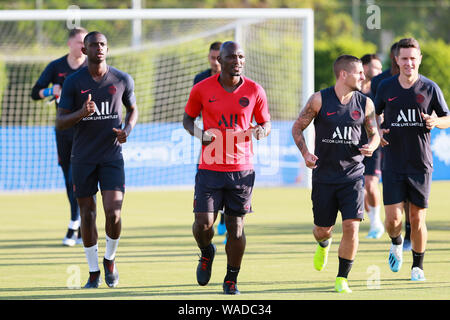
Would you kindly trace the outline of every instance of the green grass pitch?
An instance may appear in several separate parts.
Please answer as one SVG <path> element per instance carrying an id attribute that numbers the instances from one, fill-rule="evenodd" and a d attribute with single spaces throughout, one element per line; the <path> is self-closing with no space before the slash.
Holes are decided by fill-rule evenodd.
<path id="1" fill-rule="evenodd" d="M 196 247 L 191 230 L 193 219 L 192 207 L 193 191 L 127 191 L 122 216 L 122 234 L 116 259 L 121 281 L 117 288 L 109 288 L 103 283 L 101 288 L 92 290 L 78 289 L 87 281 L 88 269 L 82 246 L 64 247 L 60 244 L 68 223 L 68 203 L 63 193 L 0 194 L 1 211 L 0 240 L 0 299 L 118 299 L 223 300 L 222 283 L 226 269 L 226 259 L 223 242 L 224 236 L 215 235 L 214 241 L 218 249 L 210 282 L 205 288 L 197 285 L 195 275 L 199 251 Z M 379 300 L 402 299 L 450 299 L 450 221 L 448 213 L 450 182 L 434 182 L 431 189 L 430 204 L 427 216 L 428 244 L 424 266 L 427 282 L 415 283 L 409 280 L 412 257 L 410 252 L 405 253 L 403 266 L 399 273 L 393 273 L 388 269 L 387 258 L 390 242 L 386 233 L 378 240 L 365 239 L 368 229 L 368 219 L 362 222 L 360 230 L 360 246 L 348 281 L 353 291 L 352 295 L 339 295 L 333 290 L 338 264 L 337 251 L 341 235 L 340 216 L 336 225 L 327 267 L 321 272 L 314 271 L 312 262 L 316 244 L 313 239 L 310 190 L 295 188 L 254 188 L 253 212 L 246 217 L 247 246 L 238 282 L 242 295 L 226 299 L 264 300 L 343 299 Z M 99 204 L 97 219 L 99 234 L 99 255 L 100 267 L 104 249 L 104 212 Z"/>

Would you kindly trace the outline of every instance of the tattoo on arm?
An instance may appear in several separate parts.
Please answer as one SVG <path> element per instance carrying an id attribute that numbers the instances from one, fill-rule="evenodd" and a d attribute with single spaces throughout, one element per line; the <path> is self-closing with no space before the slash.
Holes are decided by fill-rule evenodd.
<path id="1" fill-rule="evenodd" d="M 305 106 L 300 113 L 299 117 L 295 122 L 292 129 L 292 134 L 295 142 L 297 146 L 303 155 L 308 151 L 306 143 L 303 132 L 317 115 L 319 110 L 314 106 L 313 101 L 314 95 L 310 97 L 310 98 Z"/>
<path id="2" fill-rule="evenodd" d="M 372 137 L 373 136 L 377 133 L 377 122 L 373 105 L 373 103 L 367 103 L 366 108 L 366 113 L 364 123 L 365 129 L 367 133 L 368 138 Z"/>

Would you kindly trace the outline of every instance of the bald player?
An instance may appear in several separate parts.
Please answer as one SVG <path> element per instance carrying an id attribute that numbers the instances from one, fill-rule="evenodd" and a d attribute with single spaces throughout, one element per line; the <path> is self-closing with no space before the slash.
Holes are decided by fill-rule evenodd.
<path id="1" fill-rule="evenodd" d="M 237 287 L 237 279 L 245 249 L 246 241 L 244 230 L 244 219 L 246 214 L 251 212 L 251 201 L 255 175 L 252 160 L 252 135 L 258 140 L 267 136 L 271 129 L 270 118 L 265 91 L 261 86 L 242 74 L 245 63 L 245 53 L 238 43 L 229 41 L 222 44 L 218 60 L 221 66 L 221 72 L 204 80 L 193 87 L 186 105 L 183 123 L 185 130 L 202 141 L 202 153 L 195 182 L 193 235 L 201 252 L 201 256 L 197 269 L 197 280 L 200 286 L 207 285 L 210 279 L 216 248 L 212 241 L 214 234 L 213 226 L 219 210 L 224 208 L 227 239 L 225 249 L 227 257 L 227 270 L 223 285 L 223 293 L 235 295 L 240 293 Z M 203 120 L 203 130 L 197 127 L 194 122 L 201 112 Z M 252 124 L 253 118 L 257 124 Z"/>

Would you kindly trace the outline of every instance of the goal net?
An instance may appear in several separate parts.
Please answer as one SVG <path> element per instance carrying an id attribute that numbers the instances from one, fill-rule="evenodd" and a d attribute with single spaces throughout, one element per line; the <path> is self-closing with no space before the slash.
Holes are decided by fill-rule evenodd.
<path id="1" fill-rule="evenodd" d="M 134 78 L 139 116 L 139 120 L 128 141 L 123 146 L 127 188 L 152 188 L 193 187 L 200 147 L 199 141 L 188 134 L 182 127 L 183 113 L 195 75 L 209 68 L 207 57 L 210 43 L 217 41 L 235 40 L 241 44 L 247 57 L 244 74 L 262 85 L 266 92 L 272 119 L 272 134 L 266 139 L 254 142 L 254 160 L 256 175 L 256 185 L 278 186 L 283 185 L 309 186 L 308 172 L 291 135 L 292 125 L 305 101 L 313 92 L 313 15 L 311 10 L 295 9 L 205 9 L 77 10 L 72 8 L 67 10 L 1 11 L 0 17 L 0 191 L 43 190 L 64 189 L 63 173 L 58 167 L 54 127 L 56 108 L 52 100 L 33 101 L 30 96 L 33 85 L 49 62 L 67 53 L 66 39 L 68 28 L 78 26 L 102 32 L 107 36 L 109 48 L 108 64 L 128 73 Z"/>

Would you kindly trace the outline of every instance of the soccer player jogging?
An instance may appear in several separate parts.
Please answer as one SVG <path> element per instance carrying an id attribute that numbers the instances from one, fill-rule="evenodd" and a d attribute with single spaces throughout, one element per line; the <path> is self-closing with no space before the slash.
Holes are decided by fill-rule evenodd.
<path id="1" fill-rule="evenodd" d="M 371 91 L 373 99 L 375 99 L 377 89 L 382 80 L 389 78 L 398 74 L 399 72 L 399 66 L 398 66 L 395 58 L 395 54 L 397 46 L 397 41 L 391 45 L 390 52 L 390 59 L 391 63 L 390 68 L 384 71 L 380 74 L 372 79 L 371 84 Z M 411 251 L 410 231 L 409 212 L 409 208 L 408 201 L 404 201 L 403 209 L 405 213 L 405 236 L 403 240 L 403 251 Z M 383 153 L 383 148 L 381 150 Z"/>
<path id="2" fill-rule="evenodd" d="M 31 97 L 35 100 L 39 100 L 48 97 L 55 101 L 57 108 L 61 93 L 61 89 L 65 79 L 70 75 L 86 65 L 86 60 L 84 55 L 81 50 L 83 46 L 83 40 L 88 31 L 82 28 L 76 28 L 69 31 L 67 43 L 69 49 L 69 53 L 47 65 L 32 89 Z M 78 205 L 73 192 L 72 179 L 71 158 L 70 160 L 74 132 L 73 128 L 62 130 L 55 129 L 56 142 L 57 148 L 58 162 L 63 172 L 67 196 L 70 204 L 70 220 L 66 234 L 63 240 L 63 245 L 68 246 L 73 246 L 76 244 L 81 244 L 81 233 L 79 232 L 80 216 Z M 52 83 L 52 87 L 48 86 Z"/>
<path id="3" fill-rule="evenodd" d="M 258 140 L 267 136 L 270 132 L 270 118 L 265 91 L 259 84 L 242 75 L 245 59 L 244 50 L 235 42 L 229 41 L 222 44 L 218 60 L 221 66 L 221 72 L 199 83 L 192 88 L 185 110 L 183 125 L 188 132 L 202 141 L 202 153 L 198 171 L 195 179 L 193 235 L 202 254 L 197 268 L 197 280 L 200 286 L 207 285 L 210 279 L 216 248 L 211 242 L 214 235 L 213 225 L 219 209 L 224 209 L 227 238 L 225 249 L 227 257 L 227 271 L 223 284 L 224 294 L 239 294 L 237 287 L 237 279 L 245 249 L 246 241 L 244 230 L 244 216 L 251 211 L 251 199 L 255 176 L 252 161 L 252 135 Z M 203 120 L 203 130 L 197 127 L 194 121 L 201 111 Z M 257 124 L 252 124 L 253 117 Z"/>
<path id="4" fill-rule="evenodd" d="M 220 64 L 217 59 L 220 53 L 220 48 L 223 42 L 216 41 L 211 44 L 209 48 L 208 59 L 209 64 L 210 68 L 203 71 L 195 76 L 194 81 L 194 85 L 207 78 L 220 73 L 221 69 Z M 223 210 L 219 210 L 220 214 L 220 218 L 219 223 L 217 229 L 219 235 L 222 235 L 226 233 L 226 229 Z M 226 243 L 226 238 L 223 242 Z"/>
<path id="5" fill-rule="evenodd" d="M 358 234 L 360 222 L 364 217 L 364 182 L 363 177 L 364 167 L 362 163 L 364 156 L 371 156 L 379 144 L 379 140 L 373 103 L 371 99 L 360 93 L 362 83 L 365 78 L 361 60 L 353 56 L 343 55 L 337 58 L 333 66 L 336 79 L 336 85 L 312 94 L 292 128 L 292 134 L 295 142 L 301 152 L 307 167 L 312 169 L 312 192 L 311 196 L 313 207 L 314 224 L 313 233 L 315 239 L 318 243 L 314 257 L 314 268 L 320 272 L 327 264 L 328 254 L 332 240 L 332 231 L 336 221 L 338 211 L 341 212 L 343 233 L 338 252 L 339 268 L 335 283 L 335 290 L 339 292 L 350 293 L 347 277 L 352 267 L 358 245 Z M 315 131 L 315 145 L 314 154 L 309 151 L 304 138 L 303 132 L 314 119 Z M 368 140 L 366 144 L 362 144 L 361 133 L 365 128 Z"/>
<path id="6" fill-rule="evenodd" d="M 74 138 L 72 150 L 73 182 L 74 191 L 80 208 L 81 220 L 81 232 L 90 275 L 84 288 L 96 288 L 101 284 L 100 271 L 98 264 L 98 237 L 96 225 L 96 194 L 100 185 L 105 216 L 106 248 L 103 261 L 106 283 L 110 288 L 118 285 L 119 276 L 115 262 L 115 258 L 121 231 L 121 210 L 124 196 L 125 186 L 124 164 L 121 144 L 126 142 L 131 131 L 137 122 L 138 114 L 134 92 L 134 82 L 131 76 L 107 64 L 106 57 L 108 51 L 107 40 L 103 34 L 95 31 L 87 34 L 84 40 L 83 52 L 87 57 L 88 65 L 66 79 L 57 113 L 56 125 L 58 129 L 74 127 Z M 125 125 L 122 129 L 122 104 L 126 107 Z"/>
<path id="7" fill-rule="evenodd" d="M 402 225 L 402 213 L 405 199 L 409 201 L 409 215 L 411 227 L 411 240 L 413 260 L 411 272 L 411 281 L 425 281 L 423 263 L 427 240 L 427 230 L 425 218 L 431 184 L 432 168 L 431 135 L 430 131 L 435 127 L 443 129 L 450 127 L 450 113 L 442 92 L 436 83 L 420 74 L 419 69 L 422 57 L 419 44 L 414 38 L 406 38 L 399 41 L 396 49 L 395 58 L 400 70 L 399 75 L 386 79 L 380 83 L 375 100 L 376 115 L 384 114 L 384 127 L 380 128 L 381 144 L 384 148 L 382 180 L 383 186 L 383 198 L 386 216 L 385 225 L 392 242 L 388 261 L 392 272 L 398 272 L 402 265 L 403 257 L 401 229 Z M 430 116 L 434 111 L 438 117 Z"/>
<path id="8" fill-rule="evenodd" d="M 365 209 L 369 217 L 370 223 L 370 227 L 369 232 L 366 238 L 373 239 L 377 239 L 381 237 L 384 232 L 384 227 L 380 217 L 381 200 L 379 186 L 379 182 L 381 175 L 381 149 L 379 146 L 373 153 L 371 157 L 365 157 L 363 161 L 365 168 L 364 174 L 365 186 Z M 371 80 L 382 72 L 382 66 L 380 58 L 375 54 L 366 54 L 361 59 L 363 66 L 365 78 L 362 84 L 361 92 L 372 99 L 371 90 Z M 365 129 L 362 131 L 363 141 L 367 140 Z"/>

